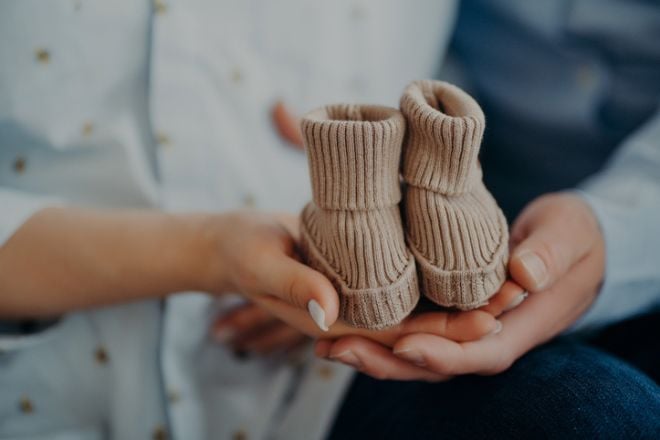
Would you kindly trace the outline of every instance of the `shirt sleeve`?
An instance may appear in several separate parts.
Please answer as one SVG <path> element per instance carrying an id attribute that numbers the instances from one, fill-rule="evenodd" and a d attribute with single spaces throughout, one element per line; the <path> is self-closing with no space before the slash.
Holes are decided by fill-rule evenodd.
<path id="1" fill-rule="evenodd" d="M 604 170 L 581 185 L 578 192 L 592 208 L 601 226 L 606 246 L 606 267 L 604 281 L 598 296 L 591 308 L 575 325 L 574 329 L 599 326 L 640 313 L 660 304 L 660 111 L 642 127 L 624 142 Z"/>
<path id="2" fill-rule="evenodd" d="M 46 207 L 59 204 L 59 200 L 55 198 L 33 194 L 17 190 L 9 189 L 5 187 L 0 187 L 0 246 L 3 246 L 6 242 L 22 224 L 38 211 Z"/>

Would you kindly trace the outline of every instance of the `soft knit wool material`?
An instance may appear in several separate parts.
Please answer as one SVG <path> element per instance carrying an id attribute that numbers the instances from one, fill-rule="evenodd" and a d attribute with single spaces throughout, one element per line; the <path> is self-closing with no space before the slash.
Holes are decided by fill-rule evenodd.
<path id="1" fill-rule="evenodd" d="M 399 171 L 400 156 L 406 122 L 398 110 L 376 106 L 334 105 L 315 110 L 302 119 L 302 130 L 308 156 L 314 200 L 303 209 L 301 225 L 301 250 L 307 263 L 327 276 L 334 284 L 340 296 L 340 315 L 343 320 L 356 327 L 379 329 L 399 323 L 416 305 L 419 295 L 414 258 L 406 246 L 398 203 L 401 198 Z"/>
<path id="2" fill-rule="evenodd" d="M 439 305 L 467 310 L 486 304 L 491 296 L 497 292 L 505 279 L 508 254 L 508 231 L 506 221 L 495 201 L 483 184 L 478 155 L 485 125 L 484 114 L 476 101 L 459 88 L 444 82 L 423 80 L 414 82 L 407 87 L 401 99 L 401 109 L 408 122 L 408 134 L 403 157 L 403 176 L 407 185 L 405 197 L 405 212 L 408 243 L 416 258 L 421 280 L 421 290 L 430 299 Z"/>

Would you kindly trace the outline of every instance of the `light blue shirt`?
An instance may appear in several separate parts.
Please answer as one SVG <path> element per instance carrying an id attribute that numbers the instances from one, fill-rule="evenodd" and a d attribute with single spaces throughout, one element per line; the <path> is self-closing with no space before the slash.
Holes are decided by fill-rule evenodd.
<path id="1" fill-rule="evenodd" d="M 481 153 L 486 181 L 511 217 L 535 196 L 551 191 L 574 188 L 590 204 L 600 223 L 606 244 L 606 268 L 604 282 L 596 301 L 574 328 L 593 327 L 641 313 L 660 304 L 660 5 L 656 2 L 621 0 L 559 0 L 544 2 L 517 0 L 463 0 L 453 44 L 454 67 L 483 106 L 487 117 L 486 141 Z"/>
<path id="2" fill-rule="evenodd" d="M 383 0 L 376 3 L 358 0 L 308 1 L 125 0 L 5 0 L 0 2 L 0 244 L 4 243 L 24 221 L 41 208 L 55 204 L 216 211 L 255 206 L 262 209 L 298 212 L 311 195 L 305 153 L 287 145 L 274 131 L 269 111 L 279 98 L 299 113 L 331 102 L 352 101 L 397 105 L 400 92 L 411 79 L 432 76 L 448 42 L 455 2 Z M 230 297 L 215 301 L 202 294 L 176 295 L 164 302 L 143 302 L 69 314 L 41 333 L 19 336 L 4 333 L 0 340 L 0 438 L 41 439 L 158 439 L 166 433 L 178 439 L 313 439 L 323 437 L 352 377 L 352 369 L 315 359 L 307 349 L 296 358 L 279 357 L 238 359 L 225 347 L 209 340 L 208 329 L 215 317 L 241 299 Z"/>

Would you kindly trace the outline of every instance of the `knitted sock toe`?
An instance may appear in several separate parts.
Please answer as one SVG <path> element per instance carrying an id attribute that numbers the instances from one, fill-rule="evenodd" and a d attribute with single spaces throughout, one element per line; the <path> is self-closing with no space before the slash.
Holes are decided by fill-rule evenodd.
<path id="1" fill-rule="evenodd" d="M 401 108 L 408 121 L 408 137 L 404 152 L 403 178 L 407 184 L 405 199 L 405 213 L 408 242 L 416 258 L 421 280 L 421 290 L 430 299 L 440 305 L 467 310 L 486 304 L 489 298 L 496 293 L 505 279 L 508 254 L 508 230 L 505 218 L 491 195 L 483 184 L 478 155 L 485 124 L 483 113 L 476 101 L 460 89 L 447 83 L 427 80 L 414 82 L 407 87 L 401 99 Z"/>
<path id="2" fill-rule="evenodd" d="M 379 329 L 399 323 L 415 306 L 419 297 L 414 259 L 406 245 L 398 205 L 401 195 L 398 169 L 405 126 L 404 118 L 397 110 L 384 107 L 368 106 L 334 105 L 314 111 L 304 117 L 302 123 L 303 134 L 308 154 L 313 194 L 313 200 L 304 209 L 301 218 L 301 251 L 307 263 L 327 276 L 334 284 L 340 296 L 340 317 L 351 325 L 364 328 Z"/>

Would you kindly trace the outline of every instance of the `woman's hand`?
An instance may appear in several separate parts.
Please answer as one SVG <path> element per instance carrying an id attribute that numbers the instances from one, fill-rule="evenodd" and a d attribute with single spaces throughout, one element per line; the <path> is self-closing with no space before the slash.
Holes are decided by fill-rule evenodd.
<path id="1" fill-rule="evenodd" d="M 523 354 L 566 329 L 584 313 L 594 300 L 603 278 L 605 257 L 604 240 L 592 211 L 579 197 L 571 194 L 551 194 L 533 201 L 523 212 L 512 227 L 512 255 L 509 266 L 513 280 L 532 294 L 529 299 L 513 310 L 504 313 L 500 319 L 503 324 L 502 331 L 477 341 L 457 342 L 441 336 L 420 333 L 404 336 L 397 341 L 391 350 L 380 344 L 358 337 L 346 337 L 334 341 L 326 340 L 317 342 L 317 355 L 336 359 L 355 366 L 365 373 L 378 378 L 399 379 L 444 380 L 460 374 L 494 374 L 504 371 Z M 506 283 L 504 288 L 508 290 L 513 283 Z"/>
<path id="2" fill-rule="evenodd" d="M 223 285 L 225 289 L 243 294 L 255 304 L 301 333 L 316 338 L 328 338 L 335 339 L 350 335 L 372 340 L 390 347 L 404 335 L 423 333 L 441 336 L 457 341 L 476 340 L 499 329 L 500 325 L 493 316 L 493 310 L 481 310 L 457 313 L 442 311 L 421 313 L 410 317 L 398 325 L 381 331 L 357 329 L 337 320 L 338 312 L 338 297 L 330 282 L 322 275 L 299 262 L 295 247 L 298 236 L 298 217 L 286 214 L 276 215 L 261 214 L 249 211 L 232 214 L 228 219 L 222 235 L 217 241 L 222 257 L 217 259 L 224 262 L 222 275 L 216 285 Z M 258 330 L 262 321 L 267 319 L 263 313 L 248 309 L 245 314 L 259 319 L 249 320 L 249 325 L 234 325 L 233 333 L 249 333 Z M 504 308 L 520 292 L 510 289 L 503 291 L 491 305 L 495 308 Z M 320 323 L 310 314 L 308 305 L 314 299 L 324 311 L 325 319 Z M 231 322 L 225 322 L 223 327 L 232 329 Z M 319 324 L 327 324 L 328 330 Z"/>
<path id="3" fill-rule="evenodd" d="M 303 321 L 312 326 L 324 329 L 335 322 L 338 316 L 339 302 L 335 289 L 327 278 L 300 262 L 296 253 L 297 217 L 286 214 L 269 214 L 256 211 L 239 211 L 223 215 L 216 223 L 212 218 L 208 227 L 211 243 L 215 250 L 214 255 L 209 261 L 206 291 L 218 293 L 229 292 L 239 293 L 255 303 L 279 305 L 304 316 Z M 285 322 L 288 316 L 280 316 Z"/>
<path id="4" fill-rule="evenodd" d="M 211 331 L 215 341 L 220 344 L 225 344 L 237 352 L 261 355 L 268 355 L 276 353 L 288 353 L 294 351 L 305 343 L 312 340 L 302 333 L 278 319 L 262 308 L 253 304 L 248 303 L 239 306 L 224 314 L 218 316 Z"/>
<path id="5" fill-rule="evenodd" d="M 53 316 L 84 308 L 163 297 L 178 291 L 234 292 L 241 293 L 253 301 L 263 298 L 279 302 L 308 315 L 307 310 L 312 310 L 317 323 L 324 328 L 334 323 L 338 314 L 338 297 L 330 282 L 322 275 L 296 260 L 294 239 L 286 223 L 296 224 L 296 219 L 290 216 L 279 217 L 256 212 L 239 212 L 224 214 L 170 214 L 154 211 L 103 210 L 58 207 L 43 209 L 28 219 L 0 249 L 0 317 L 11 319 L 31 317 Z"/>

